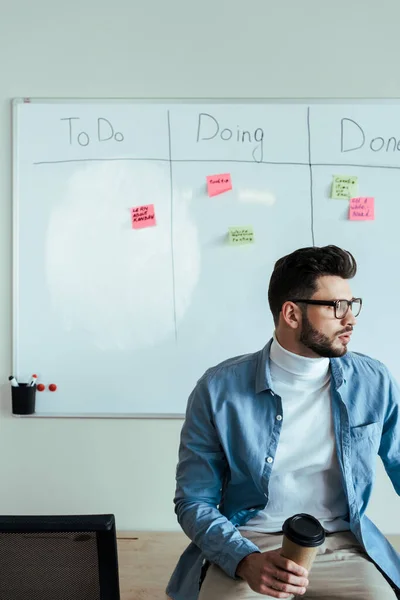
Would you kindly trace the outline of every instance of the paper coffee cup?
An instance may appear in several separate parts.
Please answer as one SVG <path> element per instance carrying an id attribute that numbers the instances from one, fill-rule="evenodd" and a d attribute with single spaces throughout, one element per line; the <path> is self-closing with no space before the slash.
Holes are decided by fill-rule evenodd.
<path id="1" fill-rule="evenodd" d="M 282 545 L 281 555 L 291 560 L 310 571 L 311 567 L 318 552 L 318 547 L 324 543 L 325 539 L 325 532 L 320 522 L 312 516 L 304 513 L 300 513 L 288 518 L 283 525 L 283 531 L 284 535 Z"/>

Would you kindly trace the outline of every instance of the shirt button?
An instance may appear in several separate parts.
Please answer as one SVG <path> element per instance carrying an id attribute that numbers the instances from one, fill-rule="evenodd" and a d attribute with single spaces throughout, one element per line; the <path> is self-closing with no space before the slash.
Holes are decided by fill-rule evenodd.
<path id="1" fill-rule="evenodd" d="M 276 420 L 281 421 L 282 419 L 282 415 L 277 415 L 276 418 Z"/>
<path id="2" fill-rule="evenodd" d="M 269 457 L 266 459 L 268 463 L 272 463 L 273 462 L 273 458 L 271 457 Z"/>

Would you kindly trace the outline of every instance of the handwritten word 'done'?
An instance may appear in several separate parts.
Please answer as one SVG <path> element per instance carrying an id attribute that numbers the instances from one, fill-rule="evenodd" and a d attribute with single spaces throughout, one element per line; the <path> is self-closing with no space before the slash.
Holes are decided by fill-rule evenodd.
<path id="1" fill-rule="evenodd" d="M 358 197 L 350 199 L 349 212 L 349 220 L 374 220 L 374 197 Z"/>
<path id="2" fill-rule="evenodd" d="M 254 244 L 254 232 L 252 227 L 248 226 L 242 226 L 240 227 L 230 227 L 228 231 L 229 243 L 231 245 L 237 245 Z"/>
<path id="3" fill-rule="evenodd" d="M 207 186 L 209 198 L 226 192 L 232 190 L 231 174 L 221 174 L 217 175 L 207 176 Z"/>
<path id="4" fill-rule="evenodd" d="M 131 208 L 132 229 L 140 229 L 148 227 L 155 226 L 156 224 L 154 205 L 150 203 L 149 205 L 145 205 Z"/>

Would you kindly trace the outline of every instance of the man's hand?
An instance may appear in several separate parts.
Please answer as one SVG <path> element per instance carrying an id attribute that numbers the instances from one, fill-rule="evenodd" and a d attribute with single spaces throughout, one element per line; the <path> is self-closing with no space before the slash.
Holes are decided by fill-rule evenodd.
<path id="1" fill-rule="evenodd" d="M 308 585 L 308 571 L 290 560 L 280 555 L 281 549 L 259 553 L 253 553 L 245 557 L 239 564 L 235 574 L 245 580 L 253 591 L 276 598 L 289 598 L 292 594 L 296 595 L 300 595 L 304 594 Z"/>

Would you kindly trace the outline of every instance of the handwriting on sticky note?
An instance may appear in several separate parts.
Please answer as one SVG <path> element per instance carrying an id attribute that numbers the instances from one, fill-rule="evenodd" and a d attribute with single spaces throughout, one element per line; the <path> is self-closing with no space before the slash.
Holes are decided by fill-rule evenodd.
<path id="1" fill-rule="evenodd" d="M 374 197 L 358 197 L 356 198 L 351 198 L 350 202 L 349 211 L 349 220 L 374 220 Z"/>
<path id="2" fill-rule="evenodd" d="M 156 225 L 155 212 L 153 203 L 148 205 L 145 205 L 131 208 L 131 212 L 132 228 L 139 229 L 154 226 Z"/>
<path id="3" fill-rule="evenodd" d="M 221 174 L 219 175 L 207 176 L 207 186 L 209 198 L 226 192 L 232 189 L 231 174 Z"/>
<path id="4" fill-rule="evenodd" d="M 336 199 L 349 199 L 358 195 L 358 178 L 353 176 L 335 175 L 333 179 L 332 186 L 331 198 Z"/>
<path id="5" fill-rule="evenodd" d="M 229 242 L 231 245 L 235 245 L 254 244 L 254 233 L 252 227 L 247 226 L 245 227 L 230 227 L 228 231 L 229 238 Z"/>

